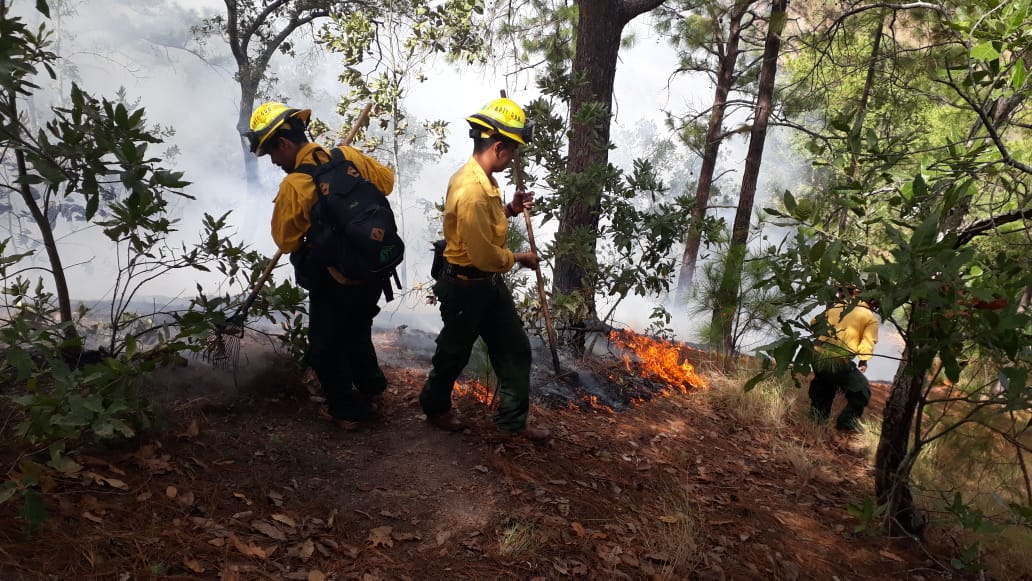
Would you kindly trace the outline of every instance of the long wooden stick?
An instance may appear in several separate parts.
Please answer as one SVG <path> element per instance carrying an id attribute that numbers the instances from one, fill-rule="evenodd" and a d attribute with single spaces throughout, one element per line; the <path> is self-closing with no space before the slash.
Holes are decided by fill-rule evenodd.
<path id="1" fill-rule="evenodd" d="M 539 262 L 535 269 L 540 302 L 546 325 L 546 330 L 554 368 L 557 376 L 562 375 L 556 344 L 557 338 L 552 318 L 550 312 L 541 269 Z M 532 252 L 538 255 L 538 250 L 536 245 L 530 213 L 528 209 L 524 207 L 522 211 L 525 221 L 529 245 Z M 513 168 L 517 191 L 524 191 L 524 186 L 520 162 L 517 149 L 514 153 Z M 500 91 L 501 98 L 508 98 L 504 89 Z"/>
<path id="2" fill-rule="evenodd" d="M 347 135 L 339 145 L 344 146 L 349 146 L 363 126 L 366 120 L 370 115 L 373 104 L 370 102 L 364 107 Z"/>

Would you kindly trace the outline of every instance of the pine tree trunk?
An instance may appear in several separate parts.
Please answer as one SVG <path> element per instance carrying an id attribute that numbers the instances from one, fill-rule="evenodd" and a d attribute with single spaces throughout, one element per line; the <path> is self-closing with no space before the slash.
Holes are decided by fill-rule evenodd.
<path id="1" fill-rule="evenodd" d="M 712 318 L 713 327 L 721 332 L 721 348 L 726 355 L 733 354 L 735 346 L 734 325 L 740 289 L 740 284 L 753 210 L 754 201 L 772 103 L 782 31 L 786 21 L 787 0 L 774 0 L 772 4 L 760 73 L 756 105 L 736 215 L 732 230 L 730 245 L 717 295 Z"/>
<path id="2" fill-rule="evenodd" d="M 729 15 L 728 36 L 719 65 L 713 102 L 709 118 L 702 161 L 695 196 L 695 202 L 691 214 L 691 227 L 686 238 L 677 289 L 678 297 L 685 298 L 693 283 L 702 237 L 702 226 L 708 207 L 716 165 L 723 137 L 723 123 L 729 93 L 733 86 L 735 69 L 740 52 L 738 48 L 742 32 L 741 25 L 742 19 L 750 3 L 742 2 L 735 5 Z"/>

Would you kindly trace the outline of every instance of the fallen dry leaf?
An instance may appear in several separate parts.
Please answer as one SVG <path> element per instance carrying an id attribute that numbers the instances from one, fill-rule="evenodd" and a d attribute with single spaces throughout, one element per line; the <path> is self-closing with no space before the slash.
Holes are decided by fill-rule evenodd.
<path id="1" fill-rule="evenodd" d="M 166 489 L 165 493 L 168 498 L 174 498 L 178 495 L 178 491 L 176 487 L 171 485 L 169 485 Z"/>
<path id="2" fill-rule="evenodd" d="M 63 474 L 68 475 L 73 475 L 79 473 L 84 467 L 67 456 L 59 456 L 58 458 L 51 460 L 48 464 L 56 469 Z"/>
<path id="3" fill-rule="evenodd" d="M 128 490 L 128 485 L 123 481 L 119 479 L 111 478 L 104 478 L 103 481 L 110 486 L 117 489 L 124 490 Z"/>
<path id="4" fill-rule="evenodd" d="M 318 570 L 313 570 L 308 573 L 307 581 L 325 581 L 326 577 L 325 574 Z"/>
<path id="5" fill-rule="evenodd" d="M 261 521 L 253 521 L 251 525 L 253 529 L 275 540 L 281 541 L 286 540 L 286 536 L 282 531 L 272 524 Z"/>
<path id="6" fill-rule="evenodd" d="M 179 437 L 192 438 L 196 437 L 199 433 L 199 426 L 197 420 L 193 419 L 187 427 L 185 431 L 177 436 Z"/>
<path id="7" fill-rule="evenodd" d="M 241 577 L 239 573 L 234 567 L 233 565 L 225 564 L 220 571 L 219 576 L 219 581 L 241 581 Z"/>
<path id="8" fill-rule="evenodd" d="M 575 533 L 578 537 L 583 538 L 586 534 L 586 529 L 581 523 L 577 522 L 571 523 L 571 527 Z"/>
<path id="9" fill-rule="evenodd" d="M 89 471 L 86 471 L 81 473 L 82 478 L 91 479 L 95 484 L 104 485 L 123 490 L 127 490 L 128 486 L 126 483 L 118 479 L 106 477 Z"/>
<path id="10" fill-rule="evenodd" d="M 622 562 L 627 565 L 635 568 L 639 567 L 639 561 L 635 555 L 628 553 L 621 553 L 619 556 Z"/>
<path id="11" fill-rule="evenodd" d="M 195 573 L 204 573 L 207 569 L 202 565 L 195 559 L 187 559 L 185 556 L 183 559 L 183 565 Z"/>
<path id="12" fill-rule="evenodd" d="M 392 534 L 392 538 L 397 541 L 402 542 L 416 540 L 421 540 L 421 537 L 419 535 L 411 533 L 404 533 L 394 532 Z"/>
<path id="13" fill-rule="evenodd" d="M 257 557 L 264 560 L 268 557 L 268 553 L 259 546 L 242 541 L 233 534 L 231 533 L 228 537 L 235 547 L 242 555 Z"/>
<path id="14" fill-rule="evenodd" d="M 372 547 L 384 546 L 393 547 L 393 542 L 391 535 L 393 528 L 389 526 L 382 526 L 370 530 L 367 540 Z"/>
<path id="15" fill-rule="evenodd" d="M 83 517 L 95 523 L 100 524 L 104 522 L 103 519 L 87 511 L 82 513 Z"/>
<path id="16" fill-rule="evenodd" d="M 277 513 L 272 515 L 271 518 L 276 521 L 286 525 L 291 528 L 297 528 L 296 522 L 288 516 L 284 514 Z"/>
<path id="17" fill-rule="evenodd" d="M 898 555 L 887 550 L 884 549 L 879 551 L 880 555 L 894 561 L 900 562 L 904 562 L 905 560 L 904 558 Z"/>
<path id="18" fill-rule="evenodd" d="M 183 506 L 188 507 L 193 505 L 195 500 L 195 494 L 191 491 L 178 495 L 177 501 Z"/>
<path id="19" fill-rule="evenodd" d="M 312 557 L 314 553 L 315 549 L 315 545 L 311 539 L 306 539 L 301 545 L 299 549 L 299 555 L 302 561 L 306 561 Z"/>

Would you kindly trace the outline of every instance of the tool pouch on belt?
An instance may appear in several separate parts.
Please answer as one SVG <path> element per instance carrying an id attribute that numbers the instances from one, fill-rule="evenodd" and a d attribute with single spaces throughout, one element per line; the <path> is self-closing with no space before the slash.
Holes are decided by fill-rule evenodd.
<path id="1" fill-rule="evenodd" d="M 298 286 L 310 291 L 320 283 L 321 274 L 319 269 L 314 265 L 311 259 L 311 253 L 309 248 L 303 247 L 289 255 L 290 261 L 294 267 L 295 273 L 295 279 Z"/>
<path id="2" fill-rule="evenodd" d="M 433 242 L 433 259 L 430 273 L 433 279 L 439 280 L 443 272 L 446 262 L 444 257 L 444 253 L 446 245 L 446 240 L 441 239 Z"/>

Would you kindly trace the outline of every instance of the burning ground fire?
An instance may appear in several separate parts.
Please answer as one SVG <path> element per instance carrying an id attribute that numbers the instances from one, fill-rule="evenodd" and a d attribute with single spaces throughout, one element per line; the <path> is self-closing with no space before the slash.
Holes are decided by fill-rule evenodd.
<path id="1" fill-rule="evenodd" d="M 708 388 L 707 380 L 696 373 L 694 366 L 681 356 L 682 347 L 677 343 L 667 340 L 652 338 L 629 331 L 612 331 L 609 338 L 618 347 L 626 351 L 622 356 L 627 371 L 634 372 L 636 366 L 638 372 L 648 379 L 662 382 L 683 393 L 687 393 L 690 388 Z"/>
<path id="2" fill-rule="evenodd" d="M 460 382 L 456 382 L 454 389 L 455 394 L 461 397 L 471 397 L 490 408 L 493 401 L 493 390 L 477 379 Z"/>
<path id="3" fill-rule="evenodd" d="M 624 330 L 611 332 L 609 339 L 621 352 L 622 366 L 612 361 L 595 360 L 594 365 L 586 361 L 580 361 L 580 375 L 573 374 L 578 380 L 571 382 L 553 381 L 537 385 L 540 395 L 552 406 L 563 406 L 584 411 L 613 413 L 632 405 L 637 405 L 654 397 L 688 392 L 694 389 L 708 388 L 707 380 L 695 372 L 695 367 L 683 356 L 684 346 L 676 342 L 654 338 Z M 471 398 L 490 408 L 495 402 L 495 387 L 473 377 L 456 383 L 453 390 L 458 397 Z"/>

